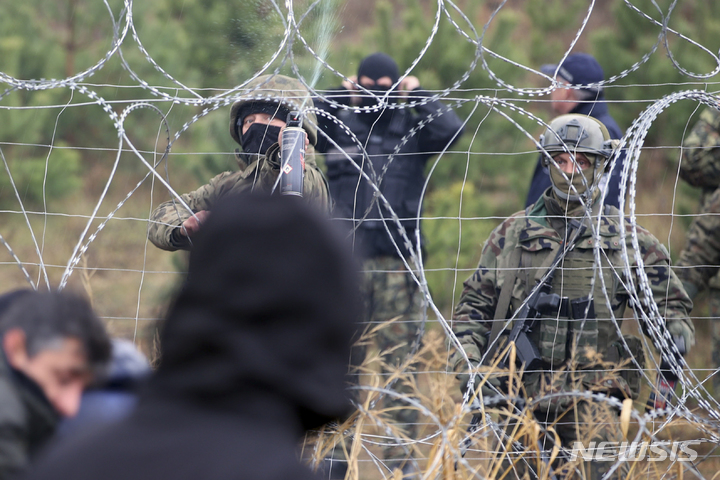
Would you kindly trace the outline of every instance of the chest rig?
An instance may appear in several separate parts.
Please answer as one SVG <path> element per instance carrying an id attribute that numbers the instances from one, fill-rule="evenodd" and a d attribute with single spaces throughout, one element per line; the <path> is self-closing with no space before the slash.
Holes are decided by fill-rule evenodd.
<path id="1" fill-rule="evenodd" d="M 596 262 L 593 248 L 596 241 L 588 231 L 581 235 L 571 249 L 564 255 L 554 275 L 550 290 L 553 301 L 539 306 L 540 314 L 527 334 L 538 348 L 543 361 L 550 367 L 558 367 L 570 361 L 579 366 L 593 364 L 599 360 L 598 353 L 606 360 L 608 347 L 619 338 L 611 317 L 611 308 L 617 318 L 621 319 L 626 302 L 619 277 L 622 270 L 617 238 L 607 230 L 601 230 L 600 247 L 602 251 L 600 265 Z M 519 244 L 521 251 L 517 279 L 514 285 L 509 314 L 513 313 L 547 272 L 549 260 L 555 257 L 563 245 L 557 237 L 538 236 L 529 238 Z M 610 303 L 603 292 L 603 281 L 607 291 Z"/>

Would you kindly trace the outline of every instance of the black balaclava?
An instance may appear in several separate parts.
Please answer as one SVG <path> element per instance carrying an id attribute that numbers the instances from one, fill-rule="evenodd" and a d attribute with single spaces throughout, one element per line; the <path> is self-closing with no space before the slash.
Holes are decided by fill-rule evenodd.
<path id="1" fill-rule="evenodd" d="M 268 149 L 274 144 L 278 142 L 281 127 L 277 126 L 260 123 L 252 123 L 246 132 L 242 134 L 243 151 L 246 155 L 255 159 L 259 156 L 265 155 Z"/>
<path id="2" fill-rule="evenodd" d="M 279 119 L 285 121 L 290 111 L 284 106 L 271 102 L 253 102 L 245 105 L 238 111 L 236 128 L 238 129 L 238 135 L 241 139 L 241 143 L 246 159 L 250 163 L 258 158 L 258 156 L 264 155 L 271 146 L 278 142 L 279 134 L 282 127 L 256 123 L 252 124 L 245 133 L 242 133 L 242 125 L 244 120 L 248 115 L 256 113 L 265 113 Z"/>
<path id="3" fill-rule="evenodd" d="M 386 76 L 391 78 L 393 84 L 399 79 L 399 72 L 397 64 L 391 57 L 383 53 L 379 52 L 371 55 L 362 60 L 358 69 L 358 83 L 363 75 L 375 81 Z M 361 103 L 362 107 L 372 107 L 378 104 L 377 99 L 362 92 Z M 381 115 L 382 111 L 361 114 L 361 118 L 372 121 L 375 121 Z M 377 96 L 381 97 L 387 92 L 388 88 L 377 85 L 369 90 Z M 396 97 L 392 95 L 388 97 L 388 102 L 392 103 L 397 101 Z"/>
<path id="4" fill-rule="evenodd" d="M 357 271 L 342 237 L 330 222 L 310 205 L 295 197 L 254 194 L 224 196 L 213 208 L 212 214 L 198 234 L 190 254 L 188 276 L 165 321 L 161 344 L 163 352 L 161 364 L 148 386 L 158 393 L 211 406 L 221 404 L 223 408 L 242 413 L 249 400 L 270 397 L 273 403 L 281 402 L 293 411 L 304 428 L 311 429 L 349 413 L 350 403 L 346 389 L 351 340 L 356 330 L 360 307 Z"/>

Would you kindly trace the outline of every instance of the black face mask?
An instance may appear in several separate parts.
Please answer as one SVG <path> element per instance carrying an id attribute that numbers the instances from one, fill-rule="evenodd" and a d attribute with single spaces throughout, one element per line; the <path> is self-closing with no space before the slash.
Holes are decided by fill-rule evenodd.
<path id="1" fill-rule="evenodd" d="M 264 155 L 271 146 L 278 142 L 281 127 L 258 123 L 251 124 L 246 132 L 242 134 L 242 147 L 245 154 L 255 154 Z"/>
<path id="2" fill-rule="evenodd" d="M 379 99 L 383 97 L 388 91 L 388 87 L 376 86 L 367 89 L 376 96 L 374 97 L 364 92 L 360 92 L 361 96 L 361 106 L 366 107 L 372 107 L 379 104 Z M 387 103 L 391 104 L 397 102 L 397 96 L 395 92 L 392 92 L 387 98 Z"/>
<path id="3" fill-rule="evenodd" d="M 390 119 L 394 110 L 389 109 L 386 105 L 390 104 L 397 103 L 397 96 L 395 92 L 392 92 L 387 98 L 387 102 L 384 107 L 377 111 L 365 111 L 359 114 L 359 118 L 367 123 L 382 122 Z M 387 92 L 388 88 L 380 86 L 373 86 L 369 91 L 377 97 L 373 97 L 361 91 L 361 107 L 373 107 L 379 105 L 379 99 L 383 97 Z"/>

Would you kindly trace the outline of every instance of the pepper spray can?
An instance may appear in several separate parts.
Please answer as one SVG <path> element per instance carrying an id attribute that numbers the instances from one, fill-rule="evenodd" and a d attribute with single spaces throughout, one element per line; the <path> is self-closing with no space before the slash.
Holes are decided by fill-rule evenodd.
<path id="1" fill-rule="evenodd" d="M 305 146 L 307 135 L 305 131 L 302 127 L 302 118 L 300 112 L 294 111 L 288 115 L 285 128 L 282 134 L 281 157 L 281 167 L 280 192 L 284 195 L 291 195 L 302 196 L 303 192 L 303 183 L 305 164 Z"/>

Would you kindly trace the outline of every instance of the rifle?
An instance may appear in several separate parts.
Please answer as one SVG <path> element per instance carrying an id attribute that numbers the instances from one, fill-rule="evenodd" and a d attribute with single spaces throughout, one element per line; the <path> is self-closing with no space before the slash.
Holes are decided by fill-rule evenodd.
<path id="1" fill-rule="evenodd" d="M 548 315 L 554 316 L 561 312 L 563 307 L 567 308 L 568 303 L 566 298 L 561 297 L 555 293 L 551 293 L 555 272 L 566 255 L 574 246 L 576 241 L 582 234 L 586 228 L 584 224 L 580 224 L 571 242 L 567 242 L 566 247 L 559 249 L 548 270 L 547 274 L 540 279 L 522 307 L 517 313 L 515 322 L 508 336 L 508 341 L 515 343 L 517 360 L 520 365 L 524 365 L 526 371 L 538 370 L 542 365 L 542 358 L 537 346 L 528 336 L 538 319 Z M 500 363 L 503 368 L 507 368 L 507 360 Z"/>
<path id="2" fill-rule="evenodd" d="M 667 355 L 663 354 L 655 388 L 651 392 L 646 405 L 646 412 L 666 408 L 670 402 L 674 393 L 678 379 L 672 369 Z M 681 356 L 683 356 L 687 353 L 684 336 L 680 335 L 673 335 L 672 338 Z"/>
<path id="3" fill-rule="evenodd" d="M 547 273 L 538 282 L 522 308 L 518 311 L 514 325 L 509 334 L 508 340 L 515 343 L 516 349 L 516 359 L 521 365 L 525 365 L 526 371 L 539 369 L 542 365 L 542 358 L 538 348 L 528 335 L 532 330 L 536 321 L 544 315 L 557 315 L 565 302 L 567 306 L 567 299 L 550 292 L 554 278 L 555 272 L 566 255 L 570 251 L 586 229 L 586 224 L 573 220 L 571 224 L 577 229 L 570 242 L 566 242 L 565 247 L 559 249 L 550 266 Z M 467 437 L 461 446 L 461 454 L 463 457 L 472 443 L 471 436 L 479 429 L 482 418 L 480 414 L 474 414 L 467 430 Z M 571 306 L 578 309 L 585 305 L 581 312 L 591 311 L 594 318 L 594 309 L 590 300 L 589 308 L 586 303 Z M 493 345 L 501 332 L 493 330 L 487 345 Z M 507 368 L 507 358 L 499 364 L 503 368 Z M 506 285 L 502 288 L 512 288 L 512 285 Z M 486 357 L 491 358 L 490 351 Z M 586 301 L 583 297 L 582 301 Z"/>

